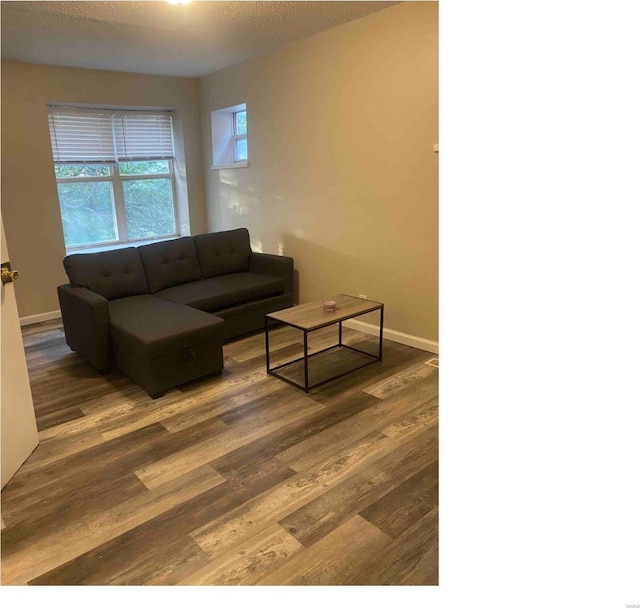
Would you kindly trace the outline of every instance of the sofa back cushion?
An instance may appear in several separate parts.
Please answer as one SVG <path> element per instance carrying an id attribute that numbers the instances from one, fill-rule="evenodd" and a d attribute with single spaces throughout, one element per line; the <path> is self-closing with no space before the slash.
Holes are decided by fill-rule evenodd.
<path id="1" fill-rule="evenodd" d="M 75 287 L 84 287 L 110 300 L 128 296 L 150 293 L 143 265 L 137 248 L 131 247 L 122 249 L 102 252 L 73 254 L 64 258 L 63 263 L 71 285 Z"/>
<path id="2" fill-rule="evenodd" d="M 203 278 L 208 278 L 233 273 L 249 271 L 249 263 L 251 252 L 249 233 L 245 227 L 233 230 L 197 235 L 194 239 L 202 272 Z"/>
<path id="3" fill-rule="evenodd" d="M 150 292 L 155 293 L 163 289 L 188 282 L 200 280 L 202 277 L 193 238 L 188 236 L 176 239 L 147 245 L 138 248 L 147 277 Z"/>

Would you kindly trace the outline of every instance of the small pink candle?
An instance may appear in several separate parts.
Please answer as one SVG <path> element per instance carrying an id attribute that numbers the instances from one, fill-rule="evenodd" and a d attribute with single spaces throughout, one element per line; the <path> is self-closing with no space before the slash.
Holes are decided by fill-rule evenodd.
<path id="1" fill-rule="evenodd" d="M 335 300 L 327 299 L 323 301 L 323 306 L 326 311 L 335 311 L 336 309 L 336 304 Z"/>

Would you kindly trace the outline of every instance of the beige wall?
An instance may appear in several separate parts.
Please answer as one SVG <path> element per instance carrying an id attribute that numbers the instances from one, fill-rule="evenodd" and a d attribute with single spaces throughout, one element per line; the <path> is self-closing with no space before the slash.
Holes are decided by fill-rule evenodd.
<path id="1" fill-rule="evenodd" d="M 176 128 L 178 153 L 184 160 L 176 165 L 177 179 L 187 185 L 191 230 L 193 234 L 207 230 L 204 196 L 198 102 L 198 83 L 196 79 L 152 76 L 113 72 L 31 65 L 2 61 L 2 213 L 13 267 L 22 274 L 16 285 L 19 315 L 23 317 L 59 310 L 56 286 L 67 281 L 62 262 L 65 250 L 49 136 L 46 103 L 81 103 L 111 106 L 138 106 L 172 108 L 176 110 Z"/>
<path id="2" fill-rule="evenodd" d="M 434 2 L 407 2 L 292 44 L 271 55 L 211 74 L 200 80 L 202 134 L 209 230 L 248 226 L 254 248 L 293 256 L 299 275 L 299 300 L 303 302 L 338 292 L 362 294 L 385 303 L 385 327 L 428 340 L 438 341 L 438 157 L 432 150 L 438 139 L 438 5 Z M 247 102 L 250 168 L 211 171 L 210 111 Z"/>

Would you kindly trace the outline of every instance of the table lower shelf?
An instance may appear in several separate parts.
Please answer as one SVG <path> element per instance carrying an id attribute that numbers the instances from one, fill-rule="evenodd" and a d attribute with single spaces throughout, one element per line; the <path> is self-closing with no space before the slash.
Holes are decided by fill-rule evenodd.
<path id="1" fill-rule="evenodd" d="M 307 392 L 312 389 L 342 377 L 372 364 L 380 361 L 380 357 L 346 344 L 337 344 L 335 345 L 307 355 L 308 384 L 305 388 L 305 357 L 303 356 L 268 369 L 267 373 Z"/>

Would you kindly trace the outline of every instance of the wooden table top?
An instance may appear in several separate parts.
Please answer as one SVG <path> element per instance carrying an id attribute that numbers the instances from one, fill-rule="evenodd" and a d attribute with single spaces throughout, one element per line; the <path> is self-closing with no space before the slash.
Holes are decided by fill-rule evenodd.
<path id="1" fill-rule="evenodd" d="M 323 300 L 311 302 L 267 314 L 268 318 L 273 319 L 303 330 L 313 330 L 382 308 L 383 303 L 342 294 L 328 298 L 336 301 L 336 311 L 326 311 L 323 307 Z"/>

